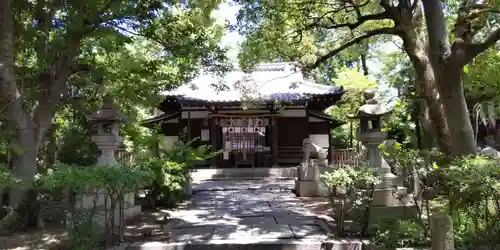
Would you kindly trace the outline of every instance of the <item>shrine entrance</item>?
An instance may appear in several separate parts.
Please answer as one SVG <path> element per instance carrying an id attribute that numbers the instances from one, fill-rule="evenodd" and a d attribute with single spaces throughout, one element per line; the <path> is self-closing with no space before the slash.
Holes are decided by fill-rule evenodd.
<path id="1" fill-rule="evenodd" d="M 240 117 L 236 118 L 228 117 L 219 119 L 219 124 L 221 131 L 222 151 L 223 149 L 221 167 L 239 168 L 244 168 L 265 167 L 270 164 L 271 155 L 269 117 Z"/>

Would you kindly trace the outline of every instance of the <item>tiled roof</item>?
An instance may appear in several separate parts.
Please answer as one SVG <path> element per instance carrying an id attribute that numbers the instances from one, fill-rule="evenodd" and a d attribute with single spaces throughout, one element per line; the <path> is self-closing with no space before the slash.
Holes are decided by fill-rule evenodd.
<path id="1" fill-rule="evenodd" d="M 291 63 L 271 63 L 269 64 L 261 64 L 256 67 L 256 70 L 249 74 L 239 71 L 235 71 L 229 72 L 222 78 L 208 72 L 203 73 L 192 81 L 182 86 L 175 90 L 162 93 L 167 96 L 178 96 L 186 100 L 196 100 L 214 102 L 234 102 L 251 99 L 274 100 L 278 100 L 283 101 L 304 99 L 312 95 L 339 94 L 343 92 L 342 86 L 332 86 L 319 84 L 304 78 L 301 72 Z M 226 89 L 218 89 L 213 86 L 226 86 Z"/>

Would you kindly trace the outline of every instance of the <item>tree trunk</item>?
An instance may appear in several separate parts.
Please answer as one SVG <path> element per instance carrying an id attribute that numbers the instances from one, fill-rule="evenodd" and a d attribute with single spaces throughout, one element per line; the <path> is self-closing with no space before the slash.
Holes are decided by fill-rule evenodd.
<path id="1" fill-rule="evenodd" d="M 358 72 L 363 72 L 363 75 L 367 76 L 369 75 L 369 71 L 367 63 L 367 58 L 369 47 L 369 42 L 367 39 L 360 44 L 361 53 L 359 57 L 359 59 L 356 63 Z"/>
<path id="2" fill-rule="evenodd" d="M 445 110 L 445 116 L 447 120 L 449 137 L 450 139 L 450 155 L 457 156 L 475 154 L 477 151 L 477 147 L 474 135 L 474 132 L 464 94 L 464 91 L 462 81 L 462 66 L 448 66 L 443 68 L 442 76 L 438 83 L 440 87 L 440 97 Z"/>
<path id="3" fill-rule="evenodd" d="M 410 36 L 403 37 L 404 43 L 404 48 L 410 59 L 415 70 L 416 76 L 415 86 L 416 90 L 417 105 L 419 105 L 419 119 L 423 128 L 426 141 L 424 148 L 427 148 L 435 142 L 441 151 L 447 154 L 450 152 L 450 147 L 448 137 L 448 129 L 447 122 L 444 116 L 444 109 L 440 101 L 433 69 L 431 62 L 427 55 L 424 42 L 419 38 L 419 34 L 414 33 Z M 413 39 L 407 39 L 407 37 L 413 37 Z"/>
<path id="4" fill-rule="evenodd" d="M 476 143 L 469 114 L 464 95 L 464 91 L 462 83 L 462 74 L 463 66 L 466 62 L 463 57 L 465 53 L 463 46 L 459 46 L 455 42 L 453 51 L 449 41 L 450 37 L 447 29 L 447 25 L 441 1 L 422 1 L 423 5 L 426 23 L 428 40 L 428 45 L 427 54 L 433 69 L 434 80 L 433 85 L 437 88 L 439 95 L 432 95 L 431 98 L 436 100 L 436 104 L 442 105 L 439 111 L 444 119 L 444 123 L 447 127 L 444 132 L 447 137 L 440 137 L 447 140 L 448 150 L 444 152 L 454 156 L 459 156 L 472 154 L 476 154 Z M 431 112 L 437 106 L 431 105 Z"/>
<path id="5" fill-rule="evenodd" d="M 22 148 L 21 154 L 12 154 L 12 165 L 15 176 L 26 182 L 21 185 L 11 188 L 9 200 L 9 204 L 12 208 L 13 214 L 0 223 L 0 231 L 10 228 L 17 223 L 18 227 L 23 224 L 22 220 L 31 217 L 26 215 L 27 209 L 33 207 L 32 198 L 36 203 L 36 195 L 28 195 L 34 177 L 37 169 L 37 154 L 40 143 L 37 139 L 39 138 L 39 133 L 45 133 L 43 129 L 37 127 L 32 120 L 30 115 L 24 110 L 21 93 L 20 93 L 16 83 L 16 78 L 14 66 L 13 20 L 12 5 L 11 0 L 0 0 L 0 98 L 6 103 L 8 103 L 6 108 L 10 116 L 9 123 L 15 133 L 13 142 Z M 26 206 L 21 206 L 24 202 Z"/>

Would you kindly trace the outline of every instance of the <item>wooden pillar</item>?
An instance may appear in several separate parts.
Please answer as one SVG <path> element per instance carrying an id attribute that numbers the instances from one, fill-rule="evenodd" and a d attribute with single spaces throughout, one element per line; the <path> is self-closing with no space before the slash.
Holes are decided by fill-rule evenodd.
<path id="1" fill-rule="evenodd" d="M 332 165 L 333 163 L 333 140 L 331 132 L 332 124 L 333 123 L 329 122 L 328 131 L 328 165 Z"/>
<path id="2" fill-rule="evenodd" d="M 271 116 L 271 132 L 272 140 L 271 144 L 272 156 L 272 167 L 278 167 L 278 132 L 277 121 L 277 117 L 273 116 Z"/>
<path id="3" fill-rule="evenodd" d="M 216 119 L 217 119 L 215 116 L 211 118 L 210 125 L 211 123 L 210 130 L 210 135 L 211 149 L 212 151 L 216 151 L 218 150 L 217 145 L 217 126 Z M 210 160 L 211 164 L 210 165 L 211 168 L 217 168 L 217 156 L 213 156 Z"/>

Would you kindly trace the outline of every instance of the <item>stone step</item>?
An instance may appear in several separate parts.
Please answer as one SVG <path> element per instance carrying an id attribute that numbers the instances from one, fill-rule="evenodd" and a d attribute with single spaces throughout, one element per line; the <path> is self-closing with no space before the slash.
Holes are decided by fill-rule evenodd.
<path id="1" fill-rule="evenodd" d="M 296 165 L 291 167 L 267 168 L 249 168 L 207 169 L 198 169 L 192 172 L 191 175 L 193 181 L 199 181 L 219 179 L 292 179 L 297 177 Z"/>
<path id="2" fill-rule="evenodd" d="M 340 249 L 361 250 L 371 246 L 369 241 L 357 239 L 337 240 L 320 240 L 312 238 L 298 239 L 258 239 L 246 237 L 242 235 L 241 239 L 232 239 L 212 240 L 207 242 L 191 243 L 171 243 L 154 241 L 148 242 L 138 242 L 130 244 L 124 244 L 107 250 L 192 250 L 260 250 L 264 249 L 269 250 L 312 250 L 335 249 Z"/>

